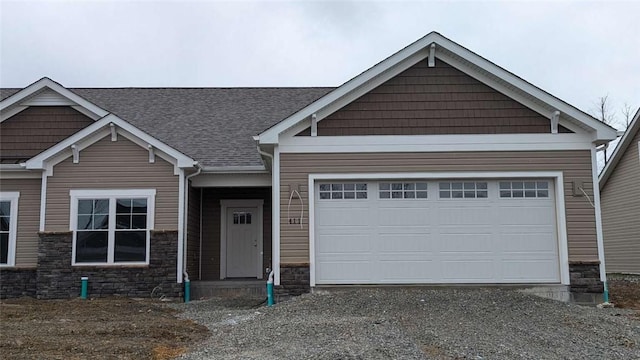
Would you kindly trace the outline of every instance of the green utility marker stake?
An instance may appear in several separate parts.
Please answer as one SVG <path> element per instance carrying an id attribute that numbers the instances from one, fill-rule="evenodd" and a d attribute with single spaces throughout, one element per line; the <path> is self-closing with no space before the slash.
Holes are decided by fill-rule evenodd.
<path id="1" fill-rule="evenodd" d="M 81 277 L 81 297 L 84 301 L 85 300 L 87 299 L 88 287 L 88 277 Z"/>

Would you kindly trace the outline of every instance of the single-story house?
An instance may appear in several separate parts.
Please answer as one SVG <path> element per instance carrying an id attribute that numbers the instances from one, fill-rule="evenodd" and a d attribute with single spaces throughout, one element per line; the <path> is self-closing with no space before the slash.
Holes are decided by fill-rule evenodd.
<path id="1" fill-rule="evenodd" d="M 184 281 L 266 280 L 267 268 L 273 269 L 276 293 L 294 296 L 319 286 L 349 284 L 554 284 L 578 294 L 601 294 L 605 277 L 600 200 L 596 168 L 596 148 L 616 138 L 616 130 L 434 31 L 387 58 L 337 88 L 67 88 L 46 77 L 22 89 L 2 89 L 0 107 L 0 198 L 2 225 L 1 295 L 5 297 L 28 295 L 40 298 L 78 297 L 82 276 L 88 276 L 90 296 L 112 295 L 145 296 L 155 290 L 170 296 L 180 296 Z"/>
<path id="2" fill-rule="evenodd" d="M 638 110 L 599 177 L 599 186 L 601 194 L 602 219 L 603 227 L 606 270 L 610 273 L 625 273 L 640 274 L 640 119 L 640 110 Z"/>

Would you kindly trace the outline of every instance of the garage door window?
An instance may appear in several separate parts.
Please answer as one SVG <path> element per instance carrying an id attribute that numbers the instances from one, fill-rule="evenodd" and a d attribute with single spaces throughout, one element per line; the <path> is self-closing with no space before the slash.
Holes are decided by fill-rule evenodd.
<path id="1" fill-rule="evenodd" d="M 319 185 L 319 195 L 320 199 L 324 200 L 335 199 L 367 199 L 367 183 L 324 183 Z"/>
<path id="2" fill-rule="evenodd" d="M 487 182 L 439 182 L 439 194 L 441 199 L 472 198 L 488 198 Z"/>
<path id="3" fill-rule="evenodd" d="M 392 183 L 386 182 L 381 182 L 379 185 L 379 195 L 380 199 L 426 199 L 428 196 L 427 187 L 428 187 L 426 182 L 397 182 Z"/>
<path id="4" fill-rule="evenodd" d="M 500 197 L 503 198 L 549 198 L 549 183 L 546 181 L 499 181 Z"/>

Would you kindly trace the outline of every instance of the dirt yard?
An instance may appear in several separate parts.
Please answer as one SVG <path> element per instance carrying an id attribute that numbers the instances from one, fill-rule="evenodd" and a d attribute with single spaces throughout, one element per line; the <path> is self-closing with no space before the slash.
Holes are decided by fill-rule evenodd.
<path id="1" fill-rule="evenodd" d="M 639 310 L 638 317 L 640 317 L 640 276 L 615 276 L 610 276 L 608 283 L 610 295 L 610 301 L 615 304 L 616 307 Z"/>
<path id="2" fill-rule="evenodd" d="M 30 299 L 6 300 L 0 303 L 0 352 L 2 359 L 171 359 L 187 351 L 189 346 L 209 336 L 209 332 L 205 327 L 188 320 L 178 319 L 174 315 L 178 312 L 157 301 L 113 298 L 94 300 L 36 300 Z"/>
<path id="3" fill-rule="evenodd" d="M 170 307 L 157 301 L 113 298 L 83 301 L 79 299 L 50 301 L 29 299 L 7 300 L 0 302 L 0 358 L 5 359 L 172 359 L 184 353 L 198 350 L 210 334 L 207 328 L 192 321 L 178 318 L 179 311 L 172 308 L 178 308 L 199 313 L 199 317 L 207 318 L 206 309 L 199 309 L 195 303 Z M 611 300 L 617 307 L 637 310 L 633 317 L 640 320 L 640 278 L 621 278 L 611 277 L 609 283 Z M 232 303 L 223 300 L 215 303 L 217 311 L 224 315 L 239 309 L 250 308 L 250 314 L 254 314 L 255 301 L 246 307 L 235 298 Z"/>

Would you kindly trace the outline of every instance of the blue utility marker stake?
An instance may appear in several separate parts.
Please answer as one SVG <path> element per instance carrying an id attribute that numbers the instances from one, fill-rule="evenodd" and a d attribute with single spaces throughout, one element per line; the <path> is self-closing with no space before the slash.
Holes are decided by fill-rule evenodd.
<path id="1" fill-rule="evenodd" d="M 84 301 L 85 300 L 87 299 L 88 287 L 88 277 L 81 277 L 81 297 Z"/>

